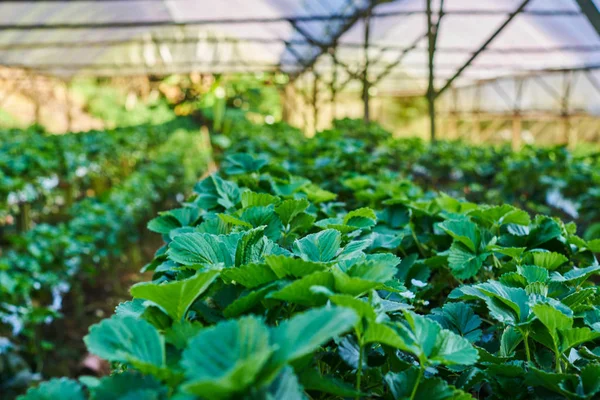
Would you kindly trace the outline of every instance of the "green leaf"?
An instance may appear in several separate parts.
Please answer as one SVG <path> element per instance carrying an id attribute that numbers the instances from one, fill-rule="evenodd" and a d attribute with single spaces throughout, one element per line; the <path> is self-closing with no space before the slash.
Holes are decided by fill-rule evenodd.
<path id="1" fill-rule="evenodd" d="M 324 271 L 329 268 L 327 264 L 308 261 L 302 259 L 294 258 L 279 255 L 271 255 L 266 257 L 265 258 L 265 262 L 277 276 L 277 278 L 292 277 L 299 278 L 317 272 Z"/>
<path id="2" fill-rule="evenodd" d="M 229 266 L 233 266 L 235 249 L 240 238 L 241 234 L 223 235 L 216 235 L 205 233 L 195 233 L 185 233 L 174 237 L 169 246 L 167 253 L 170 259 L 184 265 L 194 265 L 199 264 L 211 267 Z"/>
<path id="3" fill-rule="evenodd" d="M 237 153 L 226 157 L 224 161 L 224 165 L 223 169 L 226 174 L 231 175 L 248 174 L 246 173 L 258 172 L 263 167 L 268 164 L 268 160 L 264 156 L 254 157 L 253 155 L 246 153 Z"/>
<path id="4" fill-rule="evenodd" d="M 482 333 L 480 328 L 481 324 L 481 319 L 476 315 L 468 304 L 462 303 L 447 303 L 440 309 L 438 308 L 433 310 L 430 318 L 436 321 L 445 329 L 447 329 L 463 337 L 473 343 L 478 341 L 481 337 Z"/>
<path id="5" fill-rule="evenodd" d="M 187 279 L 160 284 L 149 282 L 139 283 L 133 286 L 130 290 L 131 295 L 135 298 L 139 298 L 151 301 L 162 309 L 175 321 L 183 320 L 189 308 L 200 295 L 205 292 L 218 275 L 219 271 L 211 270 L 204 272 L 198 272 L 192 277 Z"/>
<path id="6" fill-rule="evenodd" d="M 368 208 L 360 208 L 350 212 L 345 216 L 343 220 L 343 224 L 361 229 L 369 228 L 375 225 L 377 221 L 377 218 L 375 213 L 372 209 Z"/>
<path id="7" fill-rule="evenodd" d="M 185 320 L 175 322 L 171 327 L 169 327 L 165 332 L 165 338 L 166 342 L 173 345 L 179 350 L 183 350 L 187 345 L 190 339 L 203 329 L 203 326 L 198 322 L 192 322 Z"/>
<path id="8" fill-rule="evenodd" d="M 514 224 L 527 226 L 530 225 L 531 221 L 528 213 L 506 204 L 499 206 L 479 206 L 478 208 L 468 212 L 469 216 L 487 223 L 489 225 L 493 225 L 495 224 L 499 226 L 506 224 Z"/>
<path id="9" fill-rule="evenodd" d="M 563 255 L 559 253 L 549 252 L 534 252 L 532 254 L 535 265 L 545 268 L 549 270 L 554 270 L 569 260 Z"/>
<path id="10" fill-rule="evenodd" d="M 578 346 L 582 344 L 596 340 L 600 337 L 600 332 L 593 331 L 586 327 L 580 328 L 573 328 L 565 330 L 560 331 L 559 334 L 560 340 L 559 344 L 559 348 L 563 353 L 574 347 Z"/>
<path id="11" fill-rule="evenodd" d="M 441 327 L 438 323 L 409 311 L 405 311 L 406 324 L 396 324 L 397 331 L 404 344 L 401 349 L 411 352 L 421 360 L 426 360 L 433 363 L 440 363 L 446 365 L 451 365 L 455 364 L 464 365 L 470 365 L 476 362 L 478 358 L 477 350 L 465 339 L 454 333 Z"/>
<path id="12" fill-rule="evenodd" d="M 226 282 L 236 281 L 234 282 L 248 288 L 252 288 L 260 286 L 264 284 L 269 283 L 278 279 L 278 276 L 274 273 L 270 267 L 265 264 L 246 264 L 238 267 L 222 270 L 221 275 Z"/>
<path id="13" fill-rule="evenodd" d="M 149 221 L 146 227 L 151 231 L 162 234 L 168 234 L 174 229 L 181 227 L 179 221 L 174 217 L 170 215 L 161 215 Z"/>
<path id="14" fill-rule="evenodd" d="M 268 297 L 271 298 L 305 306 L 316 306 L 325 304 L 327 300 L 327 296 L 315 292 L 310 289 L 316 286 L 327 288 L 331 290 L 334 288 L 334 278 L 331 272 L 315 272 L 291 283 L 276 292 L 270 293 Z"/>
<path id="15" fill-rule="evenodd" d="M 533 312 L 540 322 L 553 334 L 558 330 L 563 330 L 571 328 L 573 324 L 573 320 L 572 315 L 566 315 L 552 306 L 548 304 L 535 304 L 532 308 Z"/>
<path id="16" fill-rule="evenodd" d="M 273 254 L 277 255 L 286 253 L 286 251 L 270 240 L 264 235 L 264 227 L 260 227 L 251 230 L 244 233 L 242 237 L 238 242 L 235 254 L 235 265 L 238 266 L 251 263 L 259 263 L 263 262 L 265 256 Z"/>
<path id="17" fill-rule="evenodd" d="M 480 232 L 476 224 L 466 219 L 462 219 L 460 220 L 448 220 L 439 224 L 439 227 L 445 231 L 449 235 L 466 247 L 472 253 L 476 253 L 481 240 Z"/>
<path id="18" fill-rule="evenodd" d="M 242 207 L 245 208 L 257 206 L 269 206 L 267 205 L 275 204 L 279 202 L 279 198 L 275 196 L 271 195 L 267 193 L 258 193 L 250 191 L 243 192 L 241 197 Z"/>
<path id="19" fill-rule="evenodd" d="M 364 396 L 368 395 L 359 391 L 358 391 L 353 387 L 342 381 L 332 376 L 327 376 L 321 375 L 316 369 L 306 369 L 300 376 L 300 381 L 306 390 L 312 390 L 337 396 L 345 398 L 349 397 Z"/>
<path id="20" fill-rule="evenodd" d="M 353 310 L 339 307 L 316 308 L 297 315 L 283 322 L 278 326 L 271 329 L 271 335 L 272 343 L 278 346 L 270 362 L 273 368 L 277 369 L 286 363 L 291 362 L 315 351 L 333 338 L 347 332 L 356 324 L 358 317 Z"/>
<path id="21" fill-rule="evenodd" d="M 166 399 L 167 389 L 161 385 L 158 381 L 151 376 L 144 376 L 136 373 L 128 372 L 118 374 L 114 374 L 100 379 L 98 385 L 92 389 L 90 398 L 93 400 L 116 399 L 122 399 L 126 396 L 138 395 L 137 398 L 143 398 L 139 396 L 140 391 L 151 391 L 154 395 L 154 399 Z M 65 400 L 70 400 L 70 398 L 62 398 Z"/>
<path id="22" fill-rule="evenodd" d="M 420 381 L 415 394 L 414 399 L 440 400 L 472 400 L 472 396 L 450 385 L 440 378 L 419 378 L 419 371 L 415 368 L 411 368 L 401 373 L 389 373 L 385 375 L 384 380 L 392 395 L 394 400 L 402 400 L 410 398 L 414 387 L 418 380 Z"/>
<path id="23" fill-rule="evenodd" d="M 305 199 L 291 199 L 283 201 L 280 205 L 275 207 L 275 211 L 279 216 L 283 224 L 286 225 L 290 224 L 295 217 L 306 210 L 309 206 L 309 202 Z"/>
<path id="24" fill-rule="evenodd" d="M 34 388 L 30 388 L 25 395 L 19 396 L 17 400 L 54 400 L 58 399 L 69 400 L 84 400 L 85 398 L 83 390 L 80 384 L 73 380 L 65 378 L 55 378 L 41 384 Z"/>
<path id="25" fill-rule="evenodd" d="M 510 326 L 505 328 L 501 338 L 501 342 L 499 354 L 503 357 L 513 357 L 517 347 L 523 341 L 523 337 L 519 331 L 513 327 Z"/>
<path id="26" fill-rule="evenodd" d="M 341 244 L 341 234 L 336 230 L 332 229 L 328 229 L 317 233 L 308 235 L 302 239 L 294 241 L 294 253 L 306 261 L 323 262 L 327 262 L 333 260 L 337 254 Z"/>
<path id="27" fill-rule="evenodd" d="M 278 289 L 280 286 L 280 282 L 273 282 L 273 283 L 256 290 L 248 292 L 248 293 L 239 297 L 229 304 L 223 311 L 223 315 L 227 318 L 234 318 L 249 311 L 258 304 L 270 293 Z"/>
<path id="28" fill-rule="evenodd" d="M 277 400 L 281 399 L 292 400 L 308 400 L 308 398 L 304 392 L 303 388 L 299 383 L 298 378 L 294 372 L 293 368 L 286 365 L 273 381 L 266 389 L 266 390 L 255 396 L 249 396 L 248 399 L 265 400 Z"/>
<path id="29" fill-rule="evenodd" d="M 540 266 L 532 265 L 526 265 L 524 266 L 518 266 L 517 269 L 518 273 L 524 277 L 527 281 L 529 284 L 537 282 L 544 283 L 548 282 L 549 276 L 548 269 Z"/>
<path id="30" fill-rule="evenodd" d="M 544 371 L 532 366 L 530 366 L 525 378 L 526 383 L 531 386 L 536 387 L 540 386 L 564 396 L 566 393 L 562 388 L 565 382 L 570 381 L 572 385 L 576 385 L 577 378 L 575 375 L 554 373 Z"/>
<path id="31" fill-rule="evenodd" d="M 120 317 L 114 315 L 111 319 L 106 319 L 91 327 L 88 335 L 84 337 L 84 341 L 89 351 L 94 354 L 109 361 L 115 361 L 131 364 L 142 372 L 154 373 L 164 366 L 165 358 L 164 339 L 152 325 L 144 320 L 128 316 Z"/>
<path id="32" fill-rule="evenodd" d="M 478 273 L 487 257 L 491 254 L 489 253 L 477 254 L 470 251 L 464 244 L 455 242 L 451 245 L 448 256 L 448 260 L 449 266 L 452 271 L 453 275 L 460 279 L 468 279 L 474 276 Z"/>
<path id="33" fill-rule="evenodd" d="M 596 253 L 600 253 L 600 239 L 593 239 L 595 240 L 590 240 L 587 242 L 587 246 L 592 252 Z"/>
<path id="34" fill-rule="evenodd" d="M 273 348 L 269 343 L 269 330 L 260 319 L 251 316 L 235 320 L 224 321 L 214 326 L 203 330 L 191 340 L 182 355 L 181 364 L 184 370 L 186 380 L 183 387 L 186 392 L 206 398 L 225 398 L 245 390 L 254 384 L 259 374 L 273 352 Z"/>
<path id="35" fill-rule="evenodd" d="M 256 228 L 264 226 L 264 235 L 274 241 L 278 240 L 281 236 L 283 227 L 280 219 L 274 211 L 274 207 L 271 205 L 269 206 L 258 206 L 246 208 L 242 213 L 240 219 L 250 224 L 250 227 Z"/>

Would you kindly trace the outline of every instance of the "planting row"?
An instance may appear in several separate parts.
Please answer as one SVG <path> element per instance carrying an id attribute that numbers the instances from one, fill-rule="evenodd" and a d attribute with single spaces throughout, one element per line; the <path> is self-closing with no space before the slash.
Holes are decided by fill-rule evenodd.
<path id="1" fill-rule="evenodd" d="M 509 205 L 487 206 L 425 191 L 395 172 L 382 169 L 364 171 L 365 164 L 337 167 L 344 179 L 332 179 L 333 172 L 313 170 L 309 178 L 296 172 L 309 170 L 329 149 L 312 140 L 313 158 L 280 160 L 284 147 L 277 142 L 291 140 L 276 129 L 262 128 L 271 142 L 247 141 L 243 146 L 262 146 L 261 154 L 224 152 L 220 172 L 196 184 L 193 196 L 179 208 L 163 213 L 148 224 L 149 229 L 163 235 L 165 243 L 145 270 L 153 270 L 153 281 L 132 286 L 133 300 L 120 304 L 113 316 L 92 327 L 85 341 L 89 351 L 113 363 L 113 375 L 101 378 L 54 379 L 32 389 L 21 399 L 36 399 L 44 396 L 76 399 L 91 398 L 217 399 L 222 398 L 290 399 L 369 398 L 403 399 L 594 398 L 600 393 L 600 299 L 593 280 L 600 270 L 595 254 L 600 251 L 600 241 L 580 238 L 575 225 L 542 215 L 535 216 Z M 376 152 L 364 152 L 365 162 L 379 163 Z"/>
<path id="2" fill-rule="evenodd" d="M 576 156 L 563 147 L 549 148 L 527 147 L 515 153 L 508 146 L 494 147 L 473 146 L 458 142 L 437 142 L 431 145 L 418 139 L 397 139 L 375 124 L 365 125 L 362 120 L 342 120 L 334 122 L 334 128 L 317 134 L 314 138 L 306 139 L 299 130 L 280 124 L 265 128 L 247 123 L 239 123 L 228 137 L 218 136 L 214 143 L 230 152 L 270 153 L 271 157 L 285 164 L 296 174 L 321 181 L 326 188 L 344 196 L 370 177 L 400 171 L 400 176 L 417 184 L 423 188 L 446 192 L 453 196 L 479 203 L 510 204 L 534 213 L 542 213 L 557 216 L 564 220 L 577 222 L 583 235 L 589 238 L 600 237 L 600 212 L 597 206 L 600 202 L 600 154 Z"/>
<path id="3" fill-rule="evenodd" d="M 162 125 L 149 125 L 103 131 L 95 131 L 57 135 L 47 134 L 34 127 L 26 130 L 12 130 L 0 131 L 0 205 L 0 225 L 16 224 L 20 231 L 25 231 L 31 227 L 33 221 L 48 220 L 50 215 L 69 208 L 77 199 L 89 195 L 99 195 L 120 182 L 144 162 L 157 146 L 165 142 L 173 130 L 183 127 L 189 127 L 189 123 L 174 120 Z"/>
<path id="4" fill-rule="evenodd" d="M 59 317 L 64 294 L 74 286 L 78 287 L 85 278 L 101 274 L 113 274 L 112 264 L 138 240 L 138 225 L 148 219 L 155 205 L 165 204 L 166 199 L 174 200 L 174 195 L 185 191 L 207 166 L 207 152 L 200 148 L 199 131 L 178 130 L 169 134 L 169 139 L 159 147 L 150 161 L 100 197 L 83 199 L 73 205 L 69 211 L 71 218 L 66 222 L 55 225 L 39 224 L 26 233 L 15 238 L 12 247 L 0 257 L 0 336 L 8 336 L 12 343 L 0 343 L 0 390 L 8 391 L 23 384 L 25 379 L 32 378 L 26 366 L 9 351 L 17 349 L 34 366 L 33 370 L 39 372 L 45 357 L 44 330 L 55 318 Z"/>

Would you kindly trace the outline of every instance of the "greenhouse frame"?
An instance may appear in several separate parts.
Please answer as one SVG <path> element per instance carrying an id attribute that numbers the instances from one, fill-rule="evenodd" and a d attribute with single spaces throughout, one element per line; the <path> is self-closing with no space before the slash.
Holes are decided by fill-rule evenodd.
<path id="1" fill-rule="evenodd" d="M 377 99 L 425 96 L 429 109 L 429 136 L 434 140 L 443 129 L 447 138 L 465 137 L 476 142 L 510 140 L 515 148 L 544 136 L 553 144 L 595 140 L 600 123 L 600 6 L 599 0 L 422 0 L 373 1 L 369 0 L 296 1 L 292 0 L 226 0 L 217 2 L 181 0 L 48 1 L 0 3 L 0 56 L 2 87 L 0 101 L 4 101 L 14 91 L 43 79 L 68 81 L 77 76 L 109 76 L 166 75 L 176 73 L 284 73 L 288 78 L 281 86 L 286 119 L 313 132 L 330 121 L 322 115 L 344 116 L 336 105 L 341 98 L 361 99 L 362 105 L 353 111 L 367 119 L 378 119 Z"/>

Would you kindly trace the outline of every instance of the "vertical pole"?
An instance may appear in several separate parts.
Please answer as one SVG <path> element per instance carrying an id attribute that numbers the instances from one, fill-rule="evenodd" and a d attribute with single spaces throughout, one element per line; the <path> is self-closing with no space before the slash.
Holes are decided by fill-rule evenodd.
<path id="1" fill-rule="evenodd" d="M 432 4 L 433 0 L 426 0 L 427 25 L 428 27 L 428 70 L 429 74 L 428 79 L 428 87 L 426 96 L 428 103 L 428 110 L 430 125 L 430 137 L 433 143 L 436 139 L 435 101 L 436 95 L 434 84 L 435 79 L 434 72 L 434 63 L 436 35 L 435 34 L 435 25 L 433 24 L 432 13 Z"/>
<path id="2" fill-rule="evenodd" d="M 369 48 L 371 11 L 370 12 L 370 8 L 365 17 L 364 22 L 364 45 L 363 49 L 364 53 L 364 60 L 363 83 L 363 92 L 364 114 L 364 119 L 365 123 L 370 123 L 369 90 L 370 87 L 368 74 L 369 70 L 369 57 L 368 52 Z"/>
<path id="3" fill-rule="evenodd" d="M 473 114 L 473 124 L 472 141 L 479 144 L 481 132 L 481 123 L 480 119 L 481 107 L 481 84 L 482 83 L 478 82 L 476 87 L 475 100 L 475 111 Z"/>
<path id="4" fill-rule="evenodd" d="M 512 123 L 512 141 L 511 143 L 513 152 L 520 150 L 522 144 L 521 141 L 522 121 L 521 114 L 517 111 L 514 112 Z"/>
<path id="5" fill-rule="evenodd" d="M 519 78 L 516 82 L 516 93 L 515 102 L 513 108 L 512 131 L 512 135 L 511 146 L 513 151 L 517 151 L 521 149 L 522 143 L 522 126 L 521 103 L 525 82 L 523 78 Z"/>
<path id="6" fill-rule="evenodd" d="M 336 120 L 337 116 L 337 89 L 338 71 L 338 67 L 337 58 L 332 53 L 333 68 L 333 72 L 332 79 L 330 87 L 331 95 L 331 108 L 332 120 Z M 333 48 L 333 52 L 336 52 L 337 48 Z"/>
<path id="7" fill-rule="evenodd" d="M 73 128 L 72 117 L 72 109 L 71 111 L 72 106 L 71 101 L 69 94 L 69 82 L 65 81 L 64 88 L 65 97 L 66 109 L 67 131 L 68 132 L 72 132 Z"/>
<path id="8" fill-rule="evenodd" d="M 565 144 L 571 148 L 576 146 L 577 138 L 573 131 L 570 116 L 570 109 L 569 111 L 571 90 L 573 84 L 574 76 L 572 71 L 568 71 L 563 73 L 563 82 L 564 86 L 563 95 L 561 103 L 561 117 L 563 124 L 563 138 Z"/>
<path id="9" fill-rule="evenodd" d="M 313 83 L 312 105 L 313 109 L 313 128 L 314 134 L 316 134 L 318 127 L 318 111 L 317 107 L 318 99 L 318 82 L 319 78 L 315 71 L 314 73 L 313 71 L 313 78 L 314 76 Z"/>

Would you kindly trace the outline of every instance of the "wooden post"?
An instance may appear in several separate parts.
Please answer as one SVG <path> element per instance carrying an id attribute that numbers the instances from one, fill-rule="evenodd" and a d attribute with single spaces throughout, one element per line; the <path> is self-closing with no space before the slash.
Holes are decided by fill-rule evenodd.
<path id="1" fill-rule="evenodd" d="M 514 113 L 512 121 L 512 139 L 511 143 L 513 151 L 517 151 L 521 149 L 522 143 L 521 133 L 522 131 L 522 119 L 520 113 Z"/>

